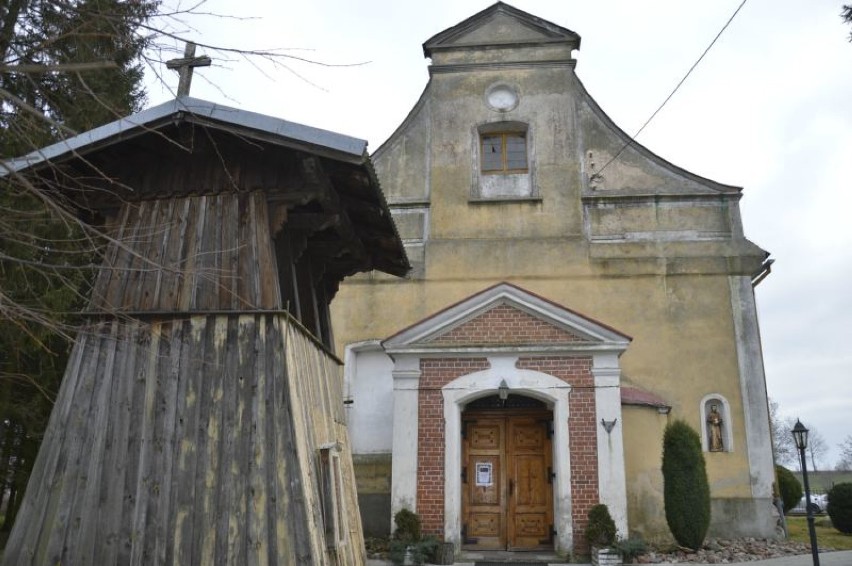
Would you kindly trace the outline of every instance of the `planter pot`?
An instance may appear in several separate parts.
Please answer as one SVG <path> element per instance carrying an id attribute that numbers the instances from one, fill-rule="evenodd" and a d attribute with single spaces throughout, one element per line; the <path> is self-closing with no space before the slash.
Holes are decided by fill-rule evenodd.
<path id="1" fill-rule="evenodd" d="M 622 566 L 622 558 L 619 552 L 616 550 L 608 548 L 592 548 L 592 562 L 593 566 Z"/>
<path id="2" fill-rule="evenodd" d="M 440 543 L 435 552 L 435 564 L 440 565 L 454 565 L 455 551 L 453 543 L 449 542 Z"/>

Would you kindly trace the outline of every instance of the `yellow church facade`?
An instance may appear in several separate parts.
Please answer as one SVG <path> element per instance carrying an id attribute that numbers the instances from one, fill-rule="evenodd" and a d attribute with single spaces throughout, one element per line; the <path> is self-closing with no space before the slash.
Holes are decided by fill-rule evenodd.
<path id="1" fill-rule="evenodd" d="M 377 273 L 347 279 L 331 307 L 336 346 L 345 358 L 347 412 L 366 532 L 390 529 L 392 514 L 405 507 L 420 513 L 425 530 L 462 549 L 552 549 L 563 554 L 584 549 L 585 512 L 596 502 L 607 503 L 622 536 L 666 537 L 660 464 L 663 429 L 674 419 L 683 419 L 700 432 L 710 481 L 712 509 L 711 535 L 773 536 L 775 531 L 771 445 L 754 284 L 769 272 L 768 253 L 745 238 L 739 208 L 741 189 L 702 178 L 671 164 L 630 139 L 591 98 L 574 71 L 581 37 L 571 31 L 500 2 L 425 41 L 423 54 L 431 60 L 428 85 L 406 119 L 372 159 L 413 268 L 405 280 Z"/>

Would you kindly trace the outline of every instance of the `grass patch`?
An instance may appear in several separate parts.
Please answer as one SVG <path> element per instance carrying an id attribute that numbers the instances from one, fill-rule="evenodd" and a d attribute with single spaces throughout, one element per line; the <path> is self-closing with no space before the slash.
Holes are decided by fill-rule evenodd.
<path id="1" fill-rule="evenodd" d="M 830 521 L 827 516 L 815 517 L 815 527 L 817 539 L 817 543 L 820 548 L 831 548 L 837 550 L 852 550 L 852 535 L 847 535 L 840 532 L 830 525 Z M 801 542 L 809 545 L 810 543 L 806 517 L 793 516 L 786 516 L 789 536 L 790 540 Z"/>

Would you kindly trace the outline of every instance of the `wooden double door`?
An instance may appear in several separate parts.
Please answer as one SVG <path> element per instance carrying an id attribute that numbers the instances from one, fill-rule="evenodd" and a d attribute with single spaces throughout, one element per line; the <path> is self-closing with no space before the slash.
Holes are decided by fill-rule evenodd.
<path id="1" fill-rule="evenodd" d="M 492 549 L 525 550 L 553 548 L 553 486 L 551 434 L 552 416 L 549 410 L 532 411 L 491 411 L 467 412 L 463 413 L 462 500 L 463 546 L 472 549 Z"/>

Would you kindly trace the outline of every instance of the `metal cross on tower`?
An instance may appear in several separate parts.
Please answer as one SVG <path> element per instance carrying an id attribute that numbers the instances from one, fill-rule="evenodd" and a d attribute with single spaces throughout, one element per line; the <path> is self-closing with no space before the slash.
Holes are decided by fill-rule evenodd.
<path id="1" fill-rule="evenodd" d="M 193 72 L 194 67 L 210 66 L 212 62 L 211 58 L 207 56 L 203 56 L 195 57 L 196 44 L 192 42 L 187 42 L 183 58 L 172 59 L 166 62 L 167 69 L 176 70 L 179 74 L 179 82 L 176 97 L 189 95 Z"/>

